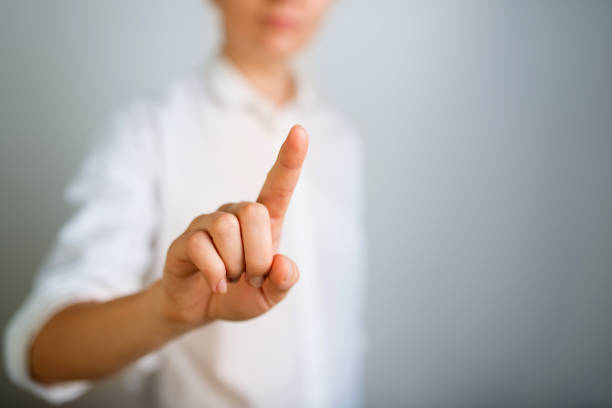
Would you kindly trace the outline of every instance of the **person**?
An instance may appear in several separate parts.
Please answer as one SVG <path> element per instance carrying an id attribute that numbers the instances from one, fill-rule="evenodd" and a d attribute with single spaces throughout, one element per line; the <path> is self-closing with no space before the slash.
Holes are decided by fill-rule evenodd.
<path id="1" fill-rule="evenodd" d="M 323 407 L 359 406 L 362 402 L 363 364 L 368 339 L 363 320 L 366 279 L 366 240 L 363 219 L 363 148 L 355 132 L 343 117 L 321 100 L 305 75 L 292 67 L 293 56 L 308 43 L 329 6 L 330 0 L 216 0 L 223 22 L 224 41 L 220 50 L 207 64 L 167 85 L 159 95 L 139 99 L 115 116 L 107 136 L 98 143 L 66 190 L 66 199 L 78 209 L 63 227 L 36 276 L 33 289 L 10 322 L 5 333 L 5 362 L 11 380 L 49 402 L 60 403 L 76 399 L 102 379 L 119 373 L 136 382 L 154 378 L 157 402 L 168 407 L 236 406 Z"/>

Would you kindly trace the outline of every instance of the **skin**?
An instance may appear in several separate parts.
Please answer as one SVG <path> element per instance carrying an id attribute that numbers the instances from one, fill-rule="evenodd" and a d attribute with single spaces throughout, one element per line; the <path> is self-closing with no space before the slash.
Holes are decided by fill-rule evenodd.
<path id="1" fill-rule="evenodd" d="M 329 6 L 331 0 L 214 0 L 220 12 L 224 23 L 224 38 L 223 51 L 252 83 L 258 89 L 279 105 L 293 97 L 293 83 L 288 62 L 292 56 L 310 41 Z"/>
<path id="2" fill-rule="evenodd" d="M 185 333 L 219 319 L 237 321 L 251 319 L 263 314 L 282 301 L 299 278 L 299 269 L 295 262 L 278 252 L 284 217 L 295 189 L 308 148 L 308 134 L 297 124 L 290 131 L 255 202 L 225 203 L 210 213 L 198 215 L 168 249 L 162 278 L 140 292 L 105 302 L 80 302 L 66 307 L 50 318 L 34 338 L 29 355 L 29 369 L 33 378 L 45 384 L 81 379 L 96 380 L 114 373 L 137 359 Z M 225 37 L 223 51 L 244 74 L 258 90 L 280 105 L 293 97 L 293 82 L 288 60 L 309 41 L 328 5 L 328 0 L 220 0 L 215 2 L 223 18 Z"/>

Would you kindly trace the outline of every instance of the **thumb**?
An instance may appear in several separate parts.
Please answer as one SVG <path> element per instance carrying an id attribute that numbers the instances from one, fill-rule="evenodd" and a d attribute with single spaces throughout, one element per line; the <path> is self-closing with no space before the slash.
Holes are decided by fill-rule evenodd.
<path id="1" fill-rule="evenodd" d="M 276 254 L 273 259 L 271 270 L 261 289 L 270 308 L 274 306 L 284 299 L 288 292 L 299 279 L 299 271 L 296 263 L 289 258 L 281 254 Z"/>

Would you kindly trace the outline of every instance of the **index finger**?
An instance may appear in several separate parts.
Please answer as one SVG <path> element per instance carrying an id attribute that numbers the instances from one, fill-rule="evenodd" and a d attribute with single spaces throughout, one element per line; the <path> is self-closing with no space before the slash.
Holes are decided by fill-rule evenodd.
<path id="1" fill-rule="evenodd" d="M 281 147 L 276 161 L 268 173 L 266 179 L 258 197 L 257 201 L 265 206 L 268 210 L 271 219 L 283 218 L 288 207 L 294 190 L 297 184 L 308 147 L 308 135 L 305 129 L 299 125 L 295 125 L 291 129 L 285 141 Z"/>

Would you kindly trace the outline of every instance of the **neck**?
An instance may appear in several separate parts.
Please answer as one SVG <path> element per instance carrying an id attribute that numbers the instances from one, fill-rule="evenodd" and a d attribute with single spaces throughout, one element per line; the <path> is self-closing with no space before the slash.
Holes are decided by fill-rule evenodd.
<path id="1" fill-rule="evenodd" d="M 228 57 L 254 87 L 260 91 L 265 96 L 277 105 L 281 105 L 292 99 L 295 93 L 294 81 L 288 61 L 283 58 L 276 59 L 262 58 L 255 58 L 232 47 L 226 44 L 223 49 L 223 54 Z"/>

